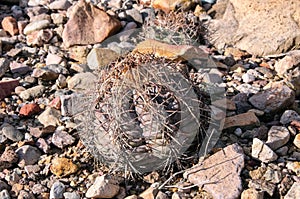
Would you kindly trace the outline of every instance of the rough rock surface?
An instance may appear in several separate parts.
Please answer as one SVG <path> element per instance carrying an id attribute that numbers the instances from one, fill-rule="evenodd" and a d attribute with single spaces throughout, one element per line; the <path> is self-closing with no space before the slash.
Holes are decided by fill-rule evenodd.
<path id="1" fill-rule="evenodd" d="M 296 0 L 292 0 L 288 2 L 282 1 L 267 0 L 263 1 L 257 0 L 246 0 L 242 1 L 238 0 L 229 0 L 225 1 L 218 1 L 217 5 L 215 10 L 209 11 L 219 18 L 210 21 L 210 25 L 209 29 L 210 35 L 210 41 L 219 48 L 222 48 L 225 44 L 229 45 L 233 45 L 254 55 L 265 55 L 285 52 L 295 45 L 299 45 L 300 37 L 300 17 L 299 13 L 300 1 Z"/>
<path id="2" fill-rule="evenodd" d="M 117 19 L 110 17 L 107 13 L 100 9 L 94 6 L 83 1 L 79 1 L 72 9 L 69 20 L 65 26 L 64 30 L 62 35 L 64 44 L 69 47 L 78 44 L 80 45 L 85 44 L 91 44 L 103 41 L 104 39 L 113 34 L 121 28 L 121 23 Z"/>
<path id="3" fill-rule="evenodd" d="M 86 193 L 86 197 L 91 198 L 112 198 L 118 194 L 120 187 L 111 180 L 106 178 L 106 175 L 101 176 L 97 177 L 93 185 L 88 189 Z"/>
<path id="4" fill-rule="evenodd" d="M 239 175 L 244 166 L 244 156 L 242 148 L 237 144 L 232 145 L 228 146 L 213 155 L 191 169 L 184 173 L 184 177 L 194 184 L 200 187 L 203 185 L 203 189 L 207 191 L 212 194 L 215 199 L 219 199 L 223 198 L 232 199 L 237 198 L 241 194 L 242 188 L 241 180 Z M 222 172 L 218 174 L 218 170 L 222 170 Z"/>

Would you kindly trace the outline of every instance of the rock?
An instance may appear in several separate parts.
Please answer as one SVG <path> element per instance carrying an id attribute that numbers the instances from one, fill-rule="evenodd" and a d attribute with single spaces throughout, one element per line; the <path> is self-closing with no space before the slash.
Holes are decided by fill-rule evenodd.
<path id="1" fill-rule="evenodd" d="M 286 144 L 289 140 L 290 138 L 290 134 L 288 129 L 284 127 L 280 126 L 272 126 L 268 133 L 268 139 L 266 143 L 272 150 L 275 150 L 281 147 Z"/>
<path id="2" fill-rule="evenodd" d="M 67 10 L 71 5 L 71 3 L 67 0 L 57 0 L 59 1 L 55 1 L 49 4 L 49 8 L 52 10 Z"/>
<path id="3" fill-rule="evenodd" d="M 8 190 L 5 189 L 1 191 L 0 194 L 0 198 L 3 199 L 11 199 L 10 195 L 8 191 Z"/>
<path id="4" fill-rule="evenodd" d="M 73 46 L 75 47 L 70 47 L 69 50 L 69 57 L 81 63 L 86 63 L 86 59 L 89 52 L 89 48 L 88 50 L 87 46 Z M 82 72 L 81 70 L 80 72 Z"/>
<path id="5" fill-rule="evenodd" d="M 133 8 L 129 10 L 127 10 L 125 11 L 126 15 L 131 18 L 136 22 L 142 24 L 143 24 L 143 18 L 139 11 L 134 8 Z"/>
<path id="6" fill-rule="evenodd" d="M 260 123 L 259 119 L 256 117 L 255 113 L 249 111 L 249 112 L 225 118 L 225 123 L 223 129 L 227 129 L 235 127 L 243 128 L 247 128 L 255 126 L 258 126 Z"/>
<path id="7" fill-rule="evenodd" d="M 4 58 L 0 58 L 0 77 L 2 77 L 9 68 L 10 61 L 8 59 Z"/>
<path id="8" fill-rule="evenodd" d="M 45 88 L 43 85 L 37 85 L 39 86 L 35 86 L 31 88 L 24 90 L 26 91 L 21 92 L 19 96 L 25 101 L 42 96 L 43 92 L 44 94 Z"/>
<path id="9" fill-rule="evenodd" d="M 285 124 L 283 125 L 288 124 L 291 122 L 295 120 L 300 121 L 300 117 L 298 113 L 296 111 L 292 110 L 286 110 L 282 115 L 280 119 L 280 123 Z"/>
<path id="10" fill-rule="evenodd" d="M 63 195 L 65 199 L 80 199 L 80 195 L 78 193 L 74 192 L 65 192 Z"/>
<path id="11" fill-rule="evenodd" d="M 14 150 L 13 151 L 12 147 L 9 146 L 5 148 L 5 150 L 0 157 L 0 171 L 4 170 L 5 169 L 11 168 L 15 162 L 16 163 L 18 161 L 18 157 Z M 1 184 L 2 181 L 0 181 L 0 191 L 2 190 L 1 187 L 2 186 L 4 186 L 2 182 Z"/>
<path id="12" fill-rule="evenodd" d="M 89 67 L 91 70 L 95 70 L 105 66 L 112 62 L 113 61 L 115 61 L 119 56 L 117 53 L 109 49 L 101 48 L 93 48 L 90 52 L 87 57 L 87 63 Z"/>
<path id="13" fill-rule="evenodd" d="M 286 165 L 286 167 L 290 170 L 291 170 L 298 176 L 300 176 L 300 162 L 288 162 Z"/>
<path id="14" fill-rule="evenodd" d="M 65 191 L 65 185 L 62 183 L 58 181 L 56 181 L 52 186 L 50 190 L 50 199 L 57 199 L 64 198 L 63 194 Z"/>
<path id="15" fill-rule="evenodd" d="M 118 31 L 122 27 L 120 22 L 116 19 L 111 17 L 104 11 L 94 6 L 90 3 L 86 3 L 85 1 L 80 1 L 73 6 L 70 12 L 69 20 L 65 25 L 62 36 L 64 44 L 68 47 L 78 44 L 80 45 L 91 44 L 101 42 L 105 39 Z M 86 20 L 81 20 L 84 18 Z"/>
<path id="16" fill-rule="evenodd" d="M 40 138 L 36 141 L 35 145 L 41 150 L 45 153 L 48 153 L 50 149 L 50 142 L 49 144 L 47 139 L 47 142 L 45 139 L 41 138 Z"/>
<path id="17" fill-rule="evenodd" d="M 35 137 L 39 138 L 47 135 L 54 132 L 56 128 L 55 126 L 47 126 L 45 127 L 31 127 L 29 128 L 30 134 L 34 136 Z"/>
<path id="18" fill-rule="evenodd" d="M 41 46 L 45 43 L 48 43 L 52 38 L 54 34 L 52 30 L 48 29 L 42 29 L 44 30 L 34 31 L 27 35 L 26 39 L 27 41 L 27 45 L 32 46 Z"/>
<path id="19" fill-rule="evenodd" d="M 239 197 L 242 191 L 242 184 L 240 174 L 244 166 L 244 154 L 242 148 L 238 144 L 234 144 L 226 147 L 220 151 L 209 157 L 199 164 L 194 166 L 192 169 L 188 169 L 184 174 L 184 177 L 194 184 L 202 188 L 211 194 L 212 194 L 213 198 L 227 198 L 225 199 L 235 198 Z"/>
<path id="20" fill-rule="evenodd" d="M 268 163 L 277 160 L 278 157 L 275 152 L 273 152 L 271 148 L 268 146 L 262 141 L 257 138 L 255 138 L 253 139 L 252 150 L 252 157 L 256 158 L 265 163 Z"/>
<path id="21" fill-rule="evenodd" d="M 166 194 L 161 191 L 159 191 L 156 196 L 155 199 L 167 199 L 170 198 L 166 195 L 168 194 Z"/>
<path id="22" fill-rule="evenodd" d="M 293 67 L 296 67 L 300 62 L 300 50 L 293 50 L 295 51 L 290 51 L 284 58 L 275 63 L 274 68 L 277 73 L 278 76 L 283 77 L 287 74 L 288 74 L 289 70 L 293 69 Z"/>
<path id="23" fill-rule="evenodd" d="M 31 104 L 26 104 L 23 106 L 21 108 L 19 112 L 20 117 L 21 116 L 26 116 L 24 117 L 31 116 L 37 114 L 41 111 L 41 109 L 38 104 L 34 103 L 29 103 Z"/>
<path id="24" fill-rule="evenodd" d="M 158 190 L 159 184 L 157 183 L 153 183 L 149 188 L 142 192 L 139 196 L 139 198 L 148 199 L 155 199 L 158 192 Z"/>
<path id="25" fill-rule="evenodd" d="M 78 166 L 71 161 L 70 159 L 66 158 L 54 158 L 51 163 L 50 169 L 52 173 L 59 177 L 65 177 L 72 174 L 77 172 L 78 170 Z"/>
<path id="26" fill-rule="evenodd" d="M 296 199 L 300 198 L 300 182 L 294 182 L 292 186 L 288 192 L 284 197 L 284 199 Z"/>
<path id="27" fill-rule="evenodd" d="M 299 149 L 300 149 L 300 134 L 297 134 L 295 137 L 293 142 L 295 146 Z"/>
<path id="28" fill-rule="evenodd" d="M 34 195 L 31 193 L 29 193 L 23 190 L 22 189 L 19 193 L 18 198 L 16 199 L 35 199 Z"/>
<path id="29" fill-rule="evenodd" d="M 297 0 L 290 1 L 288 7 L 286 2 L 269 0 L 266 1 L 262 4 L 258 1 L 247 0 L 242 2 L 237 0 L 218 1 L 218 2 L 208 13 L 215 15 L 215 19 L 210 21 L 208 28 L 208 31 L 210 36 L 209 41 L 218 48 L 223 48 L 225 44 L 229 46 L 234 46 L 240 49 L 245 50 L 251 54 L 256 55 L 261 55 L 276 54 L 288 51 L 290 49 L 295 45 L 293 41 L 298 41 L 300 36 L 299 19 L 298 9 L 300 6 L 300 2 Z M 272 35 L 271 35 L 263 30 L 272 30 Z"/>
<path id="30" fill-rule="evenodd" d="M 10 32 L 8 33 L 12 36 L 17 35 L 19 31 L 18 29 L 17 22 L 15 18 L 10 16 L 8 16 L 4 18 L 1 23 L 2 27 L 5 31 Z"/>
<path id="31" fill-rule="evenodd" d="M 30 23 L 25 27 L 24 31 L 23 31 L 25 35 L 28 35 L 33 32 L 39 30 L 46 28 L 50 25 L 50 22 L 47 20 L 37 20 L 39 21 L 34 21 Z"/>
<path id="32" fill-rule="evenodd" d="M 75 142 L 75 138 L 71 136 L 71 135 L 64 131 L 56 130 L 53 135 L 52 138 L 52 143 L 59 148 L 64 148 L 66 146 L 71 145 Z"/>
<path id="33" fill-rule="evenodd" d="M 54 24 L 58 25 L 58 26 L 64 23 L 66 19 L 66 15 L 62 13 L 52 13 L 51 16 L 51 18 Z"/>
<path id="34" fill-rule="evenodd" d="M 247 189 L 243 191 L 241 197 L 241 199 L 263 199 L 264 197 L 264 192 L 255 190 L 256 189 Z"/>
<path id="35" fill-rule="evenodd" d="M 282 82 L 278 82 L 273 84 L 272 84 L 270 88 L 262 92 L 256 94 L 252 96 L 249 100 L 252 105 L 257 108 L 264 111 L 266 113 L 272 113 L 277 112 L 283 109 L 285 109 L 293 104 L 295 99 L 295 94 L 293 90 L 292 90 Z"/>
<path id="36" fill-rule="evenodd" d="M 30 71 L 31 69 L 30 67 L 21 63 L 15 62 L 17 61 L 12 61 L 10 64 L 10 69 L 12 73 L 17 73 L 23 75 Z"/>
<path id="37" fill-rule="evenodd" d="M 98 176 L 92 186 L 87 189 L 86 196 L 88 198 L 112 198 L 117 195 L 120 189 L 119 185 L 118 185 L 112 180 L 107 177 L 107 175 L 102 175 L 104 176 Z"/>
<path id="38" fill-rule="evenodd" d="M 2 128 L 2 132 L 4 136 L 10 140 L 14 141 L 15 142 L 20 141 L 24 138 L 24 134 L 22 133 L 14 127 L 8 124 L 6 125 Z"/>
<path id="39" fill-rule="evenodd" d="M 167 13 L 171 11 L 173 11 L 179 6 L 182 8 L 180 9 L 186 10 L 192 6 L 193 4 L 193 2 L 192 1 L 176 0 L 153 0 L 152 3 L 153 8 L 158 9 L 160 9 Z"/>
<path id="40" fill-rule="evenodd" d="M 90 89 L 94 88 L 95 87 L 95 83 L 97 80 L 97 76 L 94 74 L 90 72 L 86 72 L 84 73 L 80 73 L 76 74 L 68 80 L 67 79 L 68 87 L 69 89 L 79 91 Z"/>
<path id="41" fill-rule="evenodd" d="M 49 53 L 48 54 L 46 58 L 46 65 L 59 64 L 61 64 L 63 62 L 63 58 L 55 54 Z"/>
<path id="42" fill-rule="evenodd" d="M 43 67 L 34 69 L 33 73 L 32 74 L 33 77 L 36 77 L 46 81 L 56 80 L 58 78 L 59 74 L 63 74 L 65 75 L 69 74 L 68 70 L 64 67 L 62 65 L 56 64 L 51 64 Z"/>
<path id="43" fill-rule="evenodd" d="M 28 165 L 24 167 L 25 172 L 30 176 L 38 175 L 38 174 L 41 170 L 40 166 L 38 165 Z"/>
<path id="44" fill-rule="evenodd" d="M 138 196 L 134 195 L 129 196 L 125 197 L 125 199 L 138 199 Z"/>
<path id="45" fill-rule="evenodd" d="M 38 119 L 40 123 L 44 125 L 44 127 L 51 126 L 56 126 L 60 123 L 59 120 L 61 113 L 60 115 L 60 111 L 50 107 L 47 107 L 45 111 L 38 116 Z"/>
<path id="46" fill-rule="evenodd" d="M 19 80 L 14 80 L 14 79 L 12 80 L 6 80 L 8 81 L 4 80 L 0 81 L 0 100 L 1 100 L 10 95 L 19 84 Z"/>
<path id="47" fill-rule="evenodd" d="M 254 76 L 250 74 L 246 73 L 242 75 L 242 78 L 243 82 L 248 83 L 253 83 L 251 82 L 255 81 L 255 76 Z"/>
<path id="48" fill-rule="evenodd" d="M 36 163 L 39 159 L 41 155 L 41 152 L 35 147 L 28 145 L 24 145 L 16 150 L 16 152 L 19 158 L 19 166 L 22 167 L 26 166 L 27 165 L 32 165 Z"/>
<path id="49" fill-rule="evenodd" d="M 272 183 L 266 181 L 262 179 L 257 179 L 255 180 L 250 180 L 249 185 L 248 183 L 248 187 L 253 189 L 266 192 L 272 197 L 274 194 L 275 188 L 276 190 L 276 185 Z"/>
<path id="50" fill-rule="evenodd" d="M 60 110 L 61 106 L 61 101 L 60 97 L 57 97 L 55 98 L 48 104 L 49 106 L 58 110 Z"/>

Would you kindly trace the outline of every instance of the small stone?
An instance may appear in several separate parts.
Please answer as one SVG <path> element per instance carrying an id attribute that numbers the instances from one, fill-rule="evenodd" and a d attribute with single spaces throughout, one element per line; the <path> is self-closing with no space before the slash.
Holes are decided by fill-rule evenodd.
<path id="1" fill-rule="evenodd" d="M 56 1 L 55 1 L 49 4 L 49 8 L 52 10 L 67 10 L 71 5 L 71 3 L 67 0 L 58 0 Z"/>
<path id="2" fill-rule="evenodd" d="M 16 150 L 16 152 L 19 158 L 19 166 L 22 167 L 26 166 L 27 165 L 32 165 L 36 163 L 39 159 L 41 155 L 41 152 L 35 147 L 28 145 L 24 145 Z"/>
<path id="3" fill-rule="evenodd" d="M 277 154 L 281 156 L 286 156 L 288 152 L 289 148 L 288 146 L 284 146 L 280 148 L 275 151 L 276 153 Z"/>
<path id="4" fill-rule="evenodd" d="M 294 171 L 292 172 L 296 172 L 295 173 L 299 178 L 300 176 L 300 162 L 288 162 L 286 165 L 286 166 L 288 169 Z"/>
<path id="5" fill-rule="evenodd" d="M 47 135 L 54 132 L 56 128 L 55 126 L 48 126 L 44 127 L 29 127 L 30 134 L 34 136 L 35 137 L 39 138 Z"/>
<path id="6" fill-rule="evenodd" d="M 41 109 L 38 104 L 34 103 L 29 103 L 31 104 L 25 104 L 25 105 L 21 107 L 19 114 L 21 116 L 26 116 L 24 117 L 31 116 L 37 114 L 41 111 Z"/>
<path id="7" fill-rule="evenodd" d="M 280 126 L 272 126 L 268 133 L 268 139 L 266 143 L 272 150 L 275 150 L 281 147 L 286 144 L 289 140 L 290 138 L 290 134 L 288 129 L 284 127 Z"/>
<path id="8" fill-rule="evenodd" d="M 12 147 L 9 146 L 5 148 L 5 150 L 0 157 L 0 171 L 6 169 L 11 168 L 15 162 L 16 163 L 18 161 L 18 157 L 14 150 L 13 151 Z M 1 180 L 0 182 L 0 192 L 1 190 Z"/>
<path id="9" fill-rule="evenodd" d="M 188 178 L 189 181 L 205 190 L 211 194 L 212 194 L 213 198 L 222 198 L 231 199 L 238 198 L 242 191 L 242 182 L 240 176 L 240 174 L 244 166 L 244 156 L 243 149 L 237 144 L 233 144 L 226 147 L 220 151 L 209 157 L 199 164 L 190 169 L 184 173 L 184 178 Z M 216 172 L 220 170 L 222 172 Z M 217 182 L 219 183 L 212 183 Z"/>
<path id="10" fill-rule="evenodd" d="M 54 34 L 52 30 L 48 29 L 43 29 L 38 31 L 34 31 L 28 34 L 26 38 L 27 45 L 32 46 L 41 46 L 45 43 L 48 43 L 52 38 Z"/>
<path id="11" fill-rule="evenodd" d="M 139 11 L 134 8 L 130 9 L 125 11 L 127 16 L 131 18 L 136 22 L 137 22 L 141 24 L 143 23 L 143 18 Z"/>
<path id="12" fill-rule="evenodd" d="M 0 77 L 2 77 L 6 72 L 9 68 L 10 62 L 8 59 L 4 58 L 0 58 Z"/>
<path id="13" fill-rule="evenodd" d="M 247 189 L 243 191 L 241 197 L 241 199 L 263 199 L 264 197 L 264 192 L 255 190 L 256 189 Z"/>
<path id="14" fill-rule="evenodd" d="M 10 195 L 8 191 L 8 190 L 5 189 L 1 191 L 0 194 L 0 198 L 3 199 L 11 199 Z"/>
<path id="15" fill-rule="evenodd" d="M 41 138 L 40 138 L 36 141 L 35 145 L 41 150 L 45 153 L 48 153 L 50 149 L 50 144 L 49 146 L 50 142 L 49 144 L 45 139 Z"/>
<path id="16" fill-rule="evenodd" d="M 52 138 L 52 143 L 59 148 L 61 148 L 61 149 L 65 147 L 66 146 L 71 145 L 75 142 L 75 138 L 71 136 L 71 135 L 64 131 L 56 130 L 53 135 Z"/>
<path id="17" fill-rule="evenodd" d="M 79 167 L 70 160 L 71 159 L 65 158 L 56 158 L 52 160 L 51 164 L 50 169 L 52 173 L 59 177 L 65 177 L 72 174 L 77 172 L 78 168 Z"/>
<path id="18" fill-rule="evenodd" d="M 60 110 L 61 106 L 61 102 L 60 97 L 57 97 L 53 99 L 49 104 L 49 106 L 58 110 Z"/>
<path id="19" fill-rule="evenodd" d="M 45 111 L 38 116 L 38 119 L 40 123 L 44 125 L 44 127 L 51 126 L 56 126 L 60 123 L 59 120 L 61 113 L 60 115 L 60 111 L 50 107 L 47 107 Z"/>
<path id="20" fill-rule="evenodd" d="M 31 193 L 29 193 L 23 190 L 22 189 L 19 193 L 18 198 L 16 199 L 35 199 L 34 195 Z"/>
<path id="21" fill-rule="evenodd" d="M 166 194 L 161 191 L 159 191 L 156 196 L 155 199 L 167 199 L 170 198 L 166 195 L 168 194 Z"/>
<path id="22" fill-rule="evenodd" d="M 262 179 L 258 179 L 256 180 L 250 180 L 250 183 L 249 181 L 248 187 L 254 189 L 267 192 L 270 196 L 273 196 L 274 193 L 276 188 L 276 185 L 272 183 L 266 181 Z"/>
<path id="23" fill-rule="evenodd" d="M 40 85 L 27 89 L 24 91 L 20 93 L 20 97 L 25 101 L 29 100 L 33 98 L 41 97 L 45 90 L 45 87 L 43 85 Z"/>
<path id="24" fill-rule="evenodd" d="M 82 91 L 83 90 L 90 89 L 94 87 L 95 87 L 95 82 L 97 82 L 97 77 L 95 74 L 88 72 L 84 73 L 80 73 L 76 74 L 67 81 L 68 85 L 68 88 L 72 90 Z"/>
<path id="25" fill-rule="evenodd" d="M 291 122 L 295 120 L 300 121 L 300 117 L 298 113 L 296 111 L 292 110 L 286 110 L 282 115 L 280 119 L 280 123 L 285 124 L 283 125 L 288 124 Z"/>
<path id="26" fill-rule="evenodd" d="M 44 67 L 34 69 L 32 76 L 35 77 L 40 78 L 40 79 L 48 81 L 55 80 L 58 78 L 59 74 L 68 74 L 68 70 L 64 67 L 61 65 L 56 64 L 52 64 Z"/>
<path id="27" fill-rule="evenodd" d="M 8 16 L 3 19 L 1 23 L 2 27 L 5 31 L 9 32 L 10 35 L 13 36 L 18 34 L 19 32 L 16 19 L 14 17 Z"/>
<path id="28" fill-rule="evenodd" d="M 292 186 L 288 192 L 285 196 L 284 199 L 299 199 L 300 197 L 300 182 L 294 182 Z"/>
<path id="29" fill-rule="evenodd" d="M 282 82 L 280 82 L 272 84 L 270 88 L 262 92 L 256 94 L 252 96 L 249 100 L 252 105 L 257 108 L 264 111 L 266 113 L 270 113 L 277 112 L 293 104 L 295 99 L 295 94 L 293 90 L 292 90 Z"/>
<path id="30" fill-rule="evenodd" d="M 24 134 L 22 133 L 14 127 L 10 125 L 5 125 L 2 129 L 3 135 L 7 138 L 15 142 L 20 141 L 24 138 Z"/>
<path id="31" fill-rule="evenodd" d="M 53 54 L 49 53 L 46 58 L 46 65 L 56 64 L 60 64 L 63 60 L 63 58 L 55 54 Z"/>
<path id="32" fill-rule="evenodd" d="M 295 137 L 293 142 L 295 146 L 299 149 L 300 149 L 300 134 L 297 134 Z"/>
<path id="33" fill-rule="evenodd" d="M 49 192 L 49 190 L 47 189 L 48 188 L 42 185 L 37 183 L 36 185 L 35 183 L 31 189 L 31 192 L 32 190 L 33 194 L 41 194 L 47 192 Z"/>
<path id="34" fill-rule="evenodd" d="M 247 73 L 246 73 L 242 75 L 243 82 L 248 83 L 253 83 L 251 82 L 255 81 L 255 76 L 251 75 Z"/>
<path id="35" fill-rule="evenodd" d="M 179 5 L 181 8 L 181 9 L 185 10 L 189 8 L 193 5 L 193 3 L 192 1 L 176 0 L 155 0 L 151 2 L 153 3 L 152 4 L 153 8 L 162 10 L 167 13 L 168 13 L 173 10 L 175 10 Z"/>
<path id="36" fill-rule="evenodd" d="M 19 84 L 19 80 L 14 80 L 14 79 L 12 80 L 4 80 L 0 81 L 0 100 L 1 100 L 10 95 Z M 1 78 L 1 74 L 0 76 Z"/>
<path id="37" fill-rule="evenodd" d="M 153 183 L 151 186 L 140 194 L 139 197 L 145 199 L 153 199 L 157 198 L 155 196 L 157 195 L 158 191 L 159 184 L 157 183 Z"/>
<path id="38" fill-rule="evenodd" d="M 52 13 L 51 16 L 51 18 L 54 24 L 59 25 L 63 24 L 66 18 L 66 16 L 64 14 L 60 13 Z"/>
<path id="39" fill-rule="evenodd" d="M 138 199 L 138 196 L 134 195 L 130 195 L 132 196 L 128 196 L 123 199 Z"/>
<path id="40" fill-rule="evenodd" d="M 78 193 L 74 192 L 65 192 L 63 195 L 65 199 L 80 199 L 80 195 Z"/>
<path id="41" fill-rule="evenodd" d="M 15 62 L 17 61 L 12 61 L 10 64 L 10 69 L 12 73 L 17 73 L 23 75 L 30 71 L 31 69 L 30 67 L 25 65 L 21 63 Z"/>
<path id="42" fill-rule="evenodd" d="M 115 184 L 115 182 L 110 179 L 105 175 L 101 176 L 98 176 L 92 186 L 87 189 L 86 196 L 88 198 L 112 198 L 117 195 L 120 189 L 119 185 Z"/>
<path id="43" fill-rule="evenodd" d="M 37 20 L 39 21 L 34 21 L 30 23 L 27 25 L 26 26 L 23 32 L 24 32 L 25 35 L 28 35 L 33 32 L 39 30 L 46 28 L 50 25 L 50 22 L 47 20 Z"/>
<path id="44" fill-rule="evenodd" d="M 227 117 L 225 119 L 225 123 L 223 129 L 227 129 L 235 127 L 245 128 L 249 127 L 258 126 L 260 123 L 259 119 L 256 116 L 253 112 L 249 112 L 241 114 L 235 116 Z"/>
<path id="45" fill-rule="evenodd" d="M 30 176 L 38 175 L 38 173 L 39 173 L 41 169 L 39 165 L 28 165 L 24 167 L 25 172 Z"/>
<path id="46" fill-rule="evenodd" d="M 52 185 L 52 186 L 50 190 L 50 199 L 59 199 L 64 198 L 63 194 L 65 191 L 65 185 L 62 183 L 58 181 L 56 182 Z"/>
<path id="47" fill-rule="evenodd" d="M 87 63 L 89 67 L 91 70 L 95 70 L 105 66 L 112 62 L 113 61 L 115 61 L 119 56 L 117 53 L 109 49 L 101 48 L 95 48 L 91 50 L 87 57 Z"/>
<path id="48" fill-rule="evenodd" d="M 253 139 L 252 150 L 252 157 L 256 158 L 265 163 L 268 163 L 277 160 L 278 157 L 275 152 L 273 152 L 271 148 L 268 146 L 262 141 L 257 138 L 255 138 Z"/>

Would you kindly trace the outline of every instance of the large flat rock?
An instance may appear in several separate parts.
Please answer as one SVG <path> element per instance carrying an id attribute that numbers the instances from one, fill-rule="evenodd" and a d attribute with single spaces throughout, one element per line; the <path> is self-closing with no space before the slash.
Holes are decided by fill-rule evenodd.
<path id="1" fill-rule="evenodd" d="M 222 48 L 225 44 L 235 46 L 240 49 L 245 50 L 254 55 L 262 55 L 275 54 L 288 51 L 290 49 L 294 46 L 300 45 L 300 1 L 298 0 L 283 1 L 275 0 L 242 0 L 221 0 L 209 12 L 215 16 L 215 19 L 211 20 L 209 27 L 210 39 L 209 37 L 210 42 L 218 48 Z"/>

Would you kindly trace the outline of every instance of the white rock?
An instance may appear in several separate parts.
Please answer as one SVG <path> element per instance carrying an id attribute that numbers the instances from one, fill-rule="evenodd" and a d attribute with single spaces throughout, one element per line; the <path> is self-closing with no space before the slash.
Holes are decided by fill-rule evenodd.
<path id="1" fill-rule="evenodd" d="M 271 149 L 275 150 L 281 147 L 286 144 L 289 140 L 290 138 L 290 134 L 287 128 L 286 127 L 278 126 L 272 126 L 268 133 L 268 138 L 266 143 Z"/>
<path id="2" fill-rule="evenodd" d="M 104 176 L 98 176 L 95 181 L 93 185 L 87 190 L 86 195 L 87 198 L 111 198 L 115 197 L 118 193 L 120 188 L 119 185 L 115 184 L 112 180 L 108 179 L 106 175 L 102 175 Z"/>
<path id="3" fill-rule="evenodd" d="M 256 158 L 263 162 L 268 163 L 274 161 L 278 158 L 277 154 L 268 146 L 262 141 L 257 138 L 255 138 L 253 139 L 252 150 L 252 157 Z"/>
<path id="4" fill-rule="evenodd" d="M 300 149 L 300 133 L 296 135 L 293 142 L 295 146 L 299 149 Z"/>
<path id="5" fill-rule="evenodd" d="M 24 32 L 25 35 L 27 35 L 34 31 L 43 29 L 49 26 L 50 24 L 51 23 L 47 20 L 41 20 L 37 21 L 34 21 L 30 23 L 25 27 L 23 32 Z"/>
<path id="6" fill-rule="evenodd" d="M 288 192 L 285 196 L 284 199 L 299 199 L 300 197 L 300 182 L 294 182 L 292 186 Z"/>
<path id="7" fill-rule="evenodd" d="M 61 113 L 60 115 L 60 111 L 50 107 L 47 107 L 45 111 L 38 116 L 38 118 L 39 122 L 45 126 L 45 127 L 48 126 L 57 126 L 59 124 L 59 120 Z"/>

